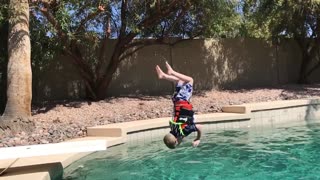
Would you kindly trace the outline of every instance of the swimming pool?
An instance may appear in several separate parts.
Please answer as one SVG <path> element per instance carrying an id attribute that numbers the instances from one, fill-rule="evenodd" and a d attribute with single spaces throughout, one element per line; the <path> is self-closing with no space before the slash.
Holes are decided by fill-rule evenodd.
<path id="1" fill-rule="evenodd" d="M 98 152 L 81 159 L 65 169 L 64 180 L 109 180 L 149 179 L 153 180 L 162 179 L 182 180 L 195 179 L 203 180 L 220 179 L 320 179 L 320 167 L 318 164 L 320 161 L 320 123 L 307 124 L 297 124 L 286 127 L 253 129 L 218 130 L 210 133 L 206 133 L 199 147 L 195 148 L 191 148 L 191 141 L 194 137 L 189 137 L 180 147 L 174 150 L 167 149 L 160 139 L 156 141 L 140 143 L 141 144 L 126 144 L 110 148 L 106 151 L 102 152 Z"/>

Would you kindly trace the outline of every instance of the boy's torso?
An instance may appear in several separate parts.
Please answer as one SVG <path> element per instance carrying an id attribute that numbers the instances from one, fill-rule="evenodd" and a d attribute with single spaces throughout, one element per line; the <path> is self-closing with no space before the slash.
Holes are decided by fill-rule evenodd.
<path id="1" fill-rule="evenodd" d="M 193 90 L 193 86 L 189 83 L 185 83 L 187 84 L 177 84 L 175 90 L 175 92 L 172 98 L 173 102 L 180 101 L 178 100 L 190 101 L 190 99 L 192 95 Z"/>
<path id="2" fill-rule="evenodd" d="M 193 92 L 192 85 L 189 83 L 185 84 L 177 84 L 175 93 L 174 94 L 172 98 L 172 100 L 174 104 L 174 111 L 173 120 L 170 121 L 171 134 L 178 138 L 179 137 L 184 137 L 195 131 L 197 131 L 194 121 L 193 114 L 194 114 L 192 105 L 189 101 L 192 95 L 192 90 Z"/>
<path id="3" fill-rule="evenodd" d="M 187 101 L 179 101 L 174 103 L 174 114 L 173 118 L 170 122 L 171 133 L 176 137 L 182 137 L 187 136 L 191 133 L 195 131 L 197 131 L 194 121 L 194 116 L 193 118 L 194 113 L 192 109 L 192 104 Z"/>

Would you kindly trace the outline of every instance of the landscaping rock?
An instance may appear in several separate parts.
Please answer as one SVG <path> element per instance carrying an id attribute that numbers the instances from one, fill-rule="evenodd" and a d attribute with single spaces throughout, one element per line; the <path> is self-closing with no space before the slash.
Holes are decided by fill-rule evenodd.
<path id="1" fill-rule="evenodd" d="M 1 136 L 0 147 L 9 147 L 19 145 L 38 144 L 57 143 L 68 139 L 86 136 L 86 128 L 91 126 L 102 125 L 113 123 L 124 122 L 162 117 L 170 117 L 172 114 L 172 106 L 171 97 L 169 96 L 139 96 L 135 98 L 129 97 L 110 98 L 96 102 L 69 102 L 65 101 L 61 102 L 51 102 L 38 107 L 32 107 L 32 117 L 36 124 L 34 132 L 29 134 L 24 132 L 20 132 L 14 136 Z M 290 85 L 267 88 L 250 89 L 211 91 L 203 92 L 199 93 L 195 92 L 191 99 L 196 114 L 200 114 L 220 112 L 222 107 L 226 105 L 234 105 L 246 103 L 264 102 L 269 101 L 298 99 L 316 97 L 320 97 L 320 87 L 317 83 L 313 85 Z"/>

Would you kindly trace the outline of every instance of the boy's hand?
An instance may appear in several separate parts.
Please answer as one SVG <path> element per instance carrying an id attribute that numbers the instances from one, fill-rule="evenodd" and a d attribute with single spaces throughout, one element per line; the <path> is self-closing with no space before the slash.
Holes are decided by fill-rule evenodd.
<path id="1" fill-rule="evenodd" d="M 200 140 L 202 132 L 202 125 L 196 124 L 197 132 L 197 137 L 192 143 L 193 147 L 197 147 L 200 143 Z"/>
<path id="2" fill-rule="evenodd" d="M 197 147 L 200 143 L 200 140 L 196 140 L 192 142 L 193 147 Z"/>

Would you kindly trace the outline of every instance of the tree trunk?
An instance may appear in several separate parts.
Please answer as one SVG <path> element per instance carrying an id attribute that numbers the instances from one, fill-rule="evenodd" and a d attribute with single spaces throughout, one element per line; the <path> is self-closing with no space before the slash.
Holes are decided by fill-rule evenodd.
<path id="1" fill-rule="evenodd" d="M 319 50 L 319 44 L 318 46 L 319 41 L 318 39 L 318 42 L 315 43 L 309 53 L 304 58 L 302 63 L 300 75 L 300 79 L 299 79 L 301 83 L 309 83 L 308 81 L 308 77 L 316 70 L 320 67 Z M 316 61 L 317 63 L 312 66 L 310 66 L 312 61 Z"/>
<path id="2" fill-rule="evenodd" d="M 307 53 L 308 52 L 303 52 L 301 65 L 300 69 L 299 78 L 298 82 L 301 83 L 305 83 L 307 82 L 306 71 L 307 73 L 307 68 L 309 64 L 310 60 L 310 58 Z"/>
<path id="3" fill-rule="evenodd" d="M 106 98 L 108 88 L 111 82 L 113 75 L 116 70 L 116 67 L 115 70 L 108 71 L 105 77 L 104 78 L 102 83 L 98 85 L 98 87 L 96 89 L 97 99 L 95 100 L 101 100 Z"/>
<path id="4" fill-rule="evenodd" d="M 107 90 L 112 80 L 113 76 L 117 69 L 120 62 L 120 60 L 119 58 L 121 54 L 121 51 L 122 47 L 118 44 L 121 44 L 119 41 L 114 51 L 109 64 L 108 65 L 103 76 L 97 80 L 97 86 L 96 91 L 97 99 L 100 100 L 105 98 L 107 94 Z"/>
<path id="5" fill-rule="evenodd" d="M 97 84 L 96 88 L 95 88 L 98 101 L 105 98 L 107 94 L 107 90 L 112 80 L 113 76 L 117 69 L 121 61 L 120 56 L 125 52 L 126 48 L 125 46 L 129 44 L 134 38 L 138 34 L 132 33 L 131 33 L 126 36 L 121 38 L 119 36 L 118 41 L 115 47 L 111 58 L 110 61 L 107 66 L 101 65 L 100 66 L 97 71 L 98 75 L 96 84 Z"/>
<path id="6" fill-rule="evenodd" d="M 30 119 L 31 115 L 32 84 L 31 59 L 31 49 L 29 31 L 29 7 L 28 0 L 10 0 L 9 30 L 8 45 L 8 57 L 9 57 L 7 73 L 7 102 L 4 113 L 0 122 L 0 127 L 3 131 L 10 130 L 14 132 L 23 130 L 24 131 L 31 131 L 34 124 Z"/>

